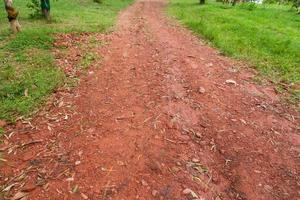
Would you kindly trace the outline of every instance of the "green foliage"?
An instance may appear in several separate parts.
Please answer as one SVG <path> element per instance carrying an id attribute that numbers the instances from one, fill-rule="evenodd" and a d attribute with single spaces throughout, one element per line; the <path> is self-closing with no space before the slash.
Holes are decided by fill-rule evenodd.
<path id="1" fill-rule="evenodd" d="M 102 0 L 92 0 L 97 3 L 102 3 Z"/>
<path id="2" fill-rule="evenodd" d="M 244 9 L 247 10 L 252 11 L 257 8 L 257 4 L 253 3 L 243 3 L 238 6 L 240 9 Z"/>
<path id="3" fill-rule="evenodd" d="M 27 116 L 42 105 L 50 94 L 67 81 L 63 72 L 56 66 L 51 51 L 53 41 L 56 33 L 81 32 L 101 32 L 109 30 L 115 21 L 118 11 L 128 5 L 133 0 L 106 0 L 101 4 L 96 4 L 89 0 L 67 0 L 51 1 L 53 9 L 52 12 L 53 18 L 52 23 L 47 23 L 43 20 L 31 18 L 32 9 L 27 6 L 28 1 L 20 0 L 14 0 L 14 6 L 20 10 L 20 22 L 22 25 L 22 32 L 14 36 L 10 35 L 9 27 L 7 21 L 6 14 L 0 11 L 0 24 L 7 24 L 6 29 L 0 29 L 0 119 L 4 119 L 8 121 L 13 121 L 20 116 Z M 96 58 L 91 54 L 87 54 L 82 63 L 83 67 L 87 67 Z"/>
<path id="4" fill-rule="evenodd" d="M 0 127 L 0 140 L 1 138 L 4 134 L 5 133 L 4 129 Z"/>
<path id="5" fill-rule="evenodd" d="M 268 4 L 279 4 L 288 5 L 292 5 L 292 8 L 295 8 L 299 14 L 300 12 L 300 0 L 264 0 L 263 3 Z"/>
<path id="6" fill-rule="evenodd" d="M 29 14 L 31 18 L 35 18 L 36 17 L 41 16 L 41 11 L 40 0 L 31 0 L 27 3 L 27 7 L 31 10 L 30 14 Z"/>
<path id="7" fill-rule="evenodd" d="M 297 9 L 298 13 L 300 13 L 300 0 L 293 0 L 292 3 L 293 3 L 293 7 Z"/>
<path id="8" fill-rule="evenodd" d="M 197 34 L 201 35 L 224 53 L 238 59 L 245 60 L 254 66 L 264 75 L 270 78 L 275 82 L 293 83 L 300 84 L 300 29 L 300 16 L 291 11 L 289 5 L 259 5 L 245 4 L 234 7 L 213 1 L 208 1 L 206 6 L 195 6 L 195 0 L 172 0 L 169 8 L 169 12 Z M 246 13 L 245 8 L 252 11 Z M 298 95 L 300 94 L 294 91 L 294 94 Z"/>

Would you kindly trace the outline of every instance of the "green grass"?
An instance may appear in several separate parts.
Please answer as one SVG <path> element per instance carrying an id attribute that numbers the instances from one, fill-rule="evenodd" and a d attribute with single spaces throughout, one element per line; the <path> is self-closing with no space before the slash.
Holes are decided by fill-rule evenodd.
<path id="1" fill-rule="evenodd" d="M 19 20 L 22 26 L 22 32 L 16 35 L 11 35 L 5 12 L 0 12 L 0 24 L 2 25 L 0 30 L 0 119 L 2 119 L 13 122 L 17 117 L 30 115 L 34 110 L 38 109 L 52 92 L 58 87 L 64 84 L 66 78 L 63 72 L 55 65 L 51 50 L 55 33 L 86 32 L 101 32 L 108 31 L 110 27 L 114 24 L 118 11 L 124 8 L 134 0 L 104 0 L 103 4 L 94 3 L 93 0 L 64 0 L 52 1 L 52 7 L 51 14 L 53 19 L 50 24 L 41 18 L 30 18 L 31 11 L 25 6 L 29 0 L 14 0 L 14 5 L 20 12 L 20 16 Z M 84 64 L 87 65 L 92 58 L 88 56 Z M 7 25 L 4 30 L 3 25 Z"/>
<path id="2" fill-rule="evenodd" d="M 211 42 L 214 46 L 220 49 L 222 53 L 247 62 L 254 66 L 264 75 L 276 83 L 300 84 L 300 17 L 290 6 L 241 4 L 234 7 L 213 1 L 208 1 L 206 5 L 200 6 L 197 0 L 171 0 L 168 10 L 169 14 L 173 16 L 197 34 Z M 299 103 L 299 90 L 289 90 L 295 94 L 294 97 Z"/>

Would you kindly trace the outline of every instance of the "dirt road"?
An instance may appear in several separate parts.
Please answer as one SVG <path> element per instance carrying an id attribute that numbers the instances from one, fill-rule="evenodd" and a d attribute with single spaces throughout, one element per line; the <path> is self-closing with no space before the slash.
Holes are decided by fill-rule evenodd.
<path id="1" fill-rule="evenodd" d="M 227 58 L 203 43 L 189 32 L 165 16 L 164 9 L 166 4 L 165 0 L 139 0 L 119 15 L 117 28 L 111 35 L 103 36 L 99 35 L 97 39 L 106 39 L 109 45 L 99 46 L 95 49 L 103 56 L 103 60 L 91 67 L 75 90 L 57 92 L 55 103 L 29 122 L 18 123 L 15 127 L 9 127 L 7 138 L 1 148 L 7 161 L 2 164 L 0 172 L 1 184 L 6 186 L 6 196 L 23 195 L 30 199 L 122 199 L 126 200 L 139 199 L 204 199 L 211 200 L 232 199 L 267 200 L 282 199 L 295 200 L 300 198 L 300 158 L 299 113 L 291 111 L 279 102 L 279 98 L 271 86 L 259 86 L 252 82 L 254 72 Z M 84 43 L 89 36 L 65 36 L 59 42 L 72 45 L 74 41 Z M 65 56 L 62 63 L 72 62 L 72 56 Z M 72 55 L 79 54 L 75 48 L 69 48 Z"/>

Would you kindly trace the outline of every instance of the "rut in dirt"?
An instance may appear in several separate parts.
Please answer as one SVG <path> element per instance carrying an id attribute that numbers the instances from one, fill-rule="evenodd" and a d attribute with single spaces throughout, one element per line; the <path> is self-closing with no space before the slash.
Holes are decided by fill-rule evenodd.
<path id="1" fill-rule="evenodd" d="M 178 199 L 265 199 L 269 200 L 280 199 L 296 200 L 300 198 L 299 121 L 299 114 L 283 106 L 271 86 L 260 86 L 253 83 L 254 72 L 225 57 L 199 40 L 188 31 L 166 17 L 164 11 L 166 0 L 139 0 L 120 14 L 116 31 L 109 36 L 99 36 L 101 40 L 106 39 L 109 44 L 104 47 L 98 47 L 97 51 L 103 56 L 103 61 L 96 64 L 82 80 L 79 87 L 70 92 L 64 91 L 57 94 L 57 98 L 64 103 L 52 108 L 45 114 L 40 114 L 28 124 L 21 124 L 10 128 L 14 134 L 4 144 L 4 156 L 9 161 L 1 167 L 1 184 L 7 187 L 14 184 L 5 195 L 11 197 L 21 192 L 29 199 Z"/>

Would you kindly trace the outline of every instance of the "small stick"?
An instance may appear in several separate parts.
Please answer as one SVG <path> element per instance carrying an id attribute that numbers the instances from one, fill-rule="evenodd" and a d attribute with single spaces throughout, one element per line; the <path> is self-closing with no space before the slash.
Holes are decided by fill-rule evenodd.
<path id="1" fill-rule="evenodd" d="M 172 143 L 177 144 L 177 142 L 167 138 L 164 139 Z"/>
<path id="2" fill-rule="evenodd" d="M 35 144 L 40 143 L 43 141 L 41 140 L 36 140 L 34 141 L 30 141 L 32 142 L 25 143 L 19 146 L 18 147 L 18 148 L 22 148 L 26 146 Z"/>

